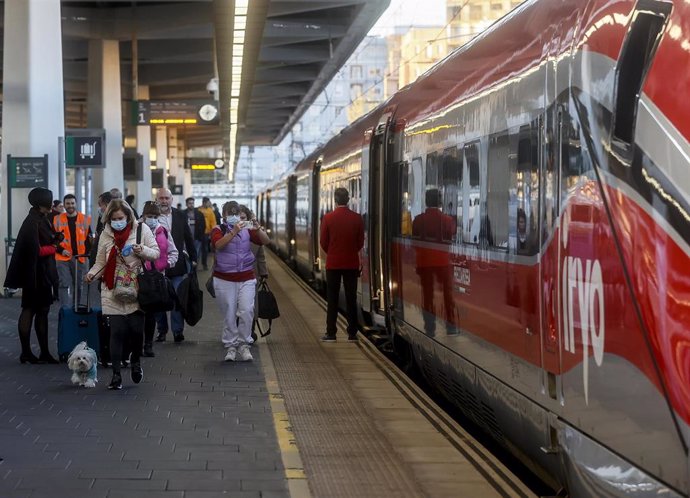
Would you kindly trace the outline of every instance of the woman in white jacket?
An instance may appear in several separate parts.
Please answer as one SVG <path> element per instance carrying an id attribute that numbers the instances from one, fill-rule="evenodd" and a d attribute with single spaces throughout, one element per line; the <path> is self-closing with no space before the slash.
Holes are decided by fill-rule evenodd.
<path id="1" fill-rule="evenodd" d="M 110 340 L 110 347 L 114 375 L 108 389 L 122 389 L 122 378 L 120 372 L 123 346 L 126 342 L 130 344 L 128 350 L 132 350 L 131 367 L 131 375 L 133 383 L 139 383 L 144 378 L 140 360 L 144 329 L 144 314 L 136 301 L 128 302 L 116 298 L 114 292 L 116 285 L 115 273 L 126 265 L 133 270 L 140 268 L 143 260 L 154 261 L 159 257 L 160 251 L 151 230 L 145 224 L 141 224 L 141 239 L 138 245 L 136 241 L 138 224 L 130 207 L 124 200 L 114 199 L 109 203 L 103 218 L 105 227 L 100 237 L 95 263 L 84 279 L 89 283 L 99 276 L 102 280 L 101 302 L 103 313 L 109 321 L 111 333 Z"/>

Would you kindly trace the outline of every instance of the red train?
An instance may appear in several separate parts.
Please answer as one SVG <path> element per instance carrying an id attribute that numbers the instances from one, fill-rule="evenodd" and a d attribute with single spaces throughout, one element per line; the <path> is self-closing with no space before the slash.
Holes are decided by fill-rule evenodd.
<path id="1" fill-rule="evenodd" d="M 362 254 L 363 272 L 358 295 L 364 325 L 386 328 L 398 352 L 414 361 L 433 386 L 549 482 L 573 496 L 689 496 L 690 393 L 690 3 L 686 0 L 531 0 L 325 144 L 257 200 L 259 213 L 271 229 L 276 250 L 307 278 L 322 286 L 324 256 L 318 246 L 319 221 L 333 206 L 333 189 L 344 185 L 351 193 L 351 206 L 365 218 L 366 240 Z"/>

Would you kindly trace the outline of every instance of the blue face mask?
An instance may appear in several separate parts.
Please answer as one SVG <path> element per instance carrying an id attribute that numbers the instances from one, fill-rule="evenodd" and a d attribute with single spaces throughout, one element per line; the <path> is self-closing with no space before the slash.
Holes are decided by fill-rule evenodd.
<path id="1" fill-rule="evenodd" d="M 147 218 L 146 217 L 145 222 L 153 232 L 159 225 L 159 220 L 156 218 Z"/>
<path id="2" fill-rule="evenodd" d="M 231 215 L 231 216 L 226 217 L 226 220 L 227 224 L 232 225 L 233 225 L 237 224 L 240 220 L 239 216 L 235 215 Z"/>
<path id="3" fill-rule="evenodd" d="M 119 220 L 117 221 L 111 221 L 111 225 L 112 229 L 116 231 L 120 231 L 124 230 L 127 225 L 127 220 Z"/>

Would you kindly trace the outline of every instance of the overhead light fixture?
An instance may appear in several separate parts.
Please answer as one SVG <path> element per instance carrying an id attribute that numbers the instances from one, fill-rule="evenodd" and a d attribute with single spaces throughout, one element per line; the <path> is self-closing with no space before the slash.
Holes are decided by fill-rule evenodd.
<path id="1" fill-rule="evenodd" d="M 246 34 L 247 18 L 249 0 L 235 0 L 235 6 L 233 22 L 233 33 L 232 62 L 231 71 L 232 77 L 230 93 L 231 97 L 230 110 L 230 122 L 231 128 L 230 132 L 229 155 L 227 159 L 228 167 L 228 178 L 232 179 L 234 172 L 237 143 L 237 138 L 239 114 L 239 104 L 241 92 L 244 46 Z"/>

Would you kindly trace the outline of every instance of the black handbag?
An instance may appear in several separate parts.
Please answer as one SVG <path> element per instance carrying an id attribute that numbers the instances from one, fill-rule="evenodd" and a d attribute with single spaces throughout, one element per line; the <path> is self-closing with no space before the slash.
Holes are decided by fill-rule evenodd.
<path id="1" fill-rule="evenodd" d="M 201 319 L 203 314 L 203 293 L 200 288 L 196 271 L 192 270 L 187 274 L 179 285 L 177 291 L 179 306 L 180 310 L 185 321 L 188 325 L 193 326 L 197 324 Z"/>
<path id="2" fill-rule="evenodd" d="M 138 300 L 140 308 L 145 312 L 163 312 L 170 311 L 175 307 L 176 294 L 171 281 L 162 273 L 154 269 L 148 270 L 144 268 L 143 272 L 138 275 Z"/>
<path id="3" fill-rule="evenodd" d="M 272 325 L 272 321 L 280 316 L 280 314 L 276 299 L 274 295 L 270 289 L 266 280 L 264 280 L 260 283 L 257 295 L 257 319 L 263 319 L 268 320 L 269 326 L 267 331 L 263 332 L 259 326 L 259 330 L 262 337 L 268 336 L 271 332 Z"/>
<path id="4" fill-rule="evenodd" d="M 173 286 L 170 280 L 162 273 L 153 268 L 149 270 L 143 264 L 143 271 L 138 276 L 138 293 L 137 298 L 140 308 L 145 312 L 165 312 L 173 309 L 176 301 L 176 294 Z M 141 236 L 141 224 L 137 228 L 137 244 L 140 244 Z"/>

